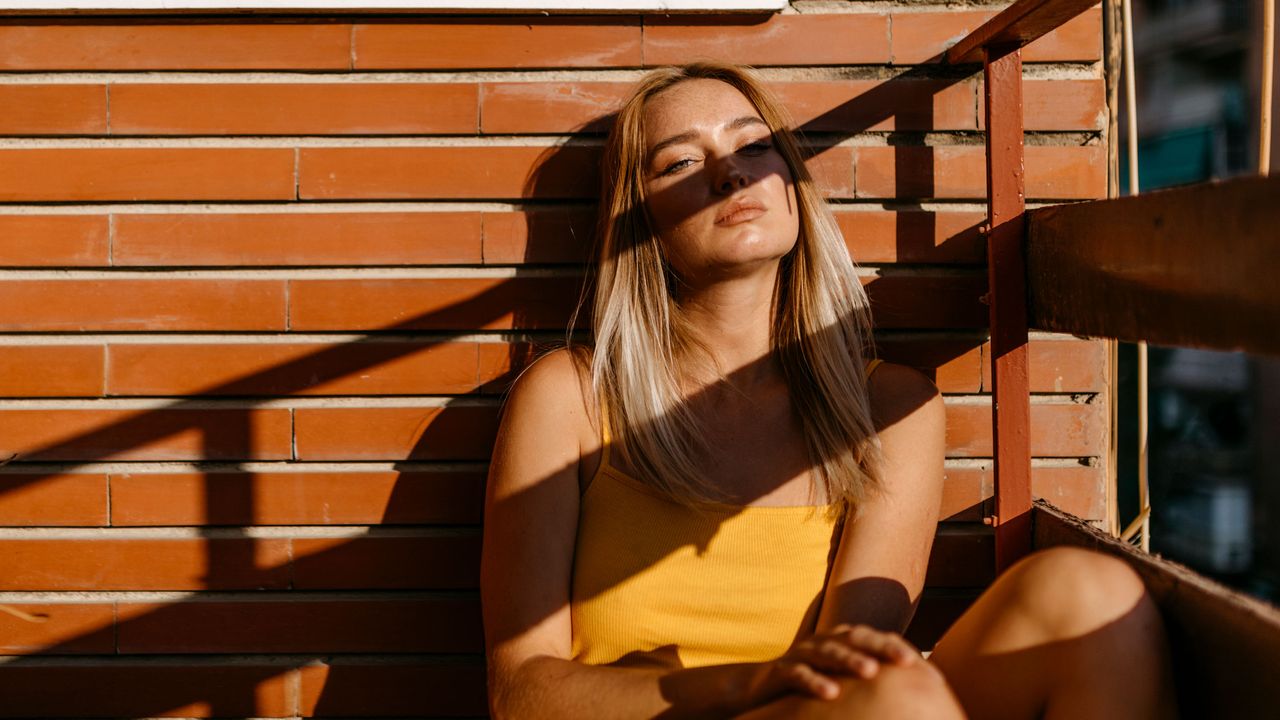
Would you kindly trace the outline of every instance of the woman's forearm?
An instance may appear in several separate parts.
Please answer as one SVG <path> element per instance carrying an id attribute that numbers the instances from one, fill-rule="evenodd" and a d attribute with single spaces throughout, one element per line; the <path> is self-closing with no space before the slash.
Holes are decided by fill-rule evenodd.
<path id="1" fill-rule="evenodd" d="M 549 656 L 528 659 L 513 671 L 493 696 L 493 712 L 496 720 L 584 719 L 625 720 L 660 717 L 665 719 L 730 717 L 753 707 L 764 699 L 751 697 L 765 670 L 764 664 L 750 663 L 670 670 L 594 666 Z"/>

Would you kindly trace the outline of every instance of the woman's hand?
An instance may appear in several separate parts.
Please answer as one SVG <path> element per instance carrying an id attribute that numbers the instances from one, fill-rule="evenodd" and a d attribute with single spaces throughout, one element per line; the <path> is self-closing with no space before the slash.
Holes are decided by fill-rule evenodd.
<path id="1" fill-rule="evenodd" d="M 834 699 L 839 693 L 838 677 L 872 678 L 877 673 L 881 664 L 909 665 L 922 659 L 919 651 L 898 634 L 879 631 L 865 625 L 840 625 L 829 632 L 817 634 L 796 644 L 778 659 L 762 665 L 747 695 L 759 704 L 787 691 L 798 691 L 820 699 Z"/>

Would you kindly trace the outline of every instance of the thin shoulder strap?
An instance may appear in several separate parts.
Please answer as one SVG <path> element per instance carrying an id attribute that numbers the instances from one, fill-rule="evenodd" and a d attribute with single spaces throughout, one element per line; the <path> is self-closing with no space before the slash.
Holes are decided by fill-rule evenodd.
<path id="1" fill-rule="evenodd" d="M 609 423 L 609 414 L 606 402 L 602 396 L 598 405 L 599 411 L 601 430 L 601 458 L 600 467 L 602 468 L 610 466 L 610 455 L 611 435 Z"/>
<path id="2" fill-rule="evenodd" d="M 872 374 L 883 361 L 879 357 L 871 360 L 865 365 L 864 372 L 864 379 L 869 380 Z"/>

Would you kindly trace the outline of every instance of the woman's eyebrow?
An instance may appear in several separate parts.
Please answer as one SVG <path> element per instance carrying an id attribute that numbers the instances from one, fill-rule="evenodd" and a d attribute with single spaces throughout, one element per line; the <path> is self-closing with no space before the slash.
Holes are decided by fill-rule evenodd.
<path id="1" fill-rule="evenodd" d="M 647 153 L 650 160 L 666 147 L 695 139 L 697 134 L 693 131 L 687 131 L 669 137 L 655 144 Z M 735 130 L 751 124 L 767 125 L 763 120 L 756 116 L 742 116 L 728 123 L 727 128 Z"/>

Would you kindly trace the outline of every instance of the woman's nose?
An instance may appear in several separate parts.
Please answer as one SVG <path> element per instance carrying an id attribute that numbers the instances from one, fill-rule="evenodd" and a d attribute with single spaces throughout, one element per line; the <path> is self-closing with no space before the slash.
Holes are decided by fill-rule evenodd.
<path id="1" fill-rule="evenodd" d="M 721 162 L 719 171 L 716 180 L 716 190 L 723 194 L 731 194 L 748 185 L 748 177 L 736 163 L 730 159 Z"/>

